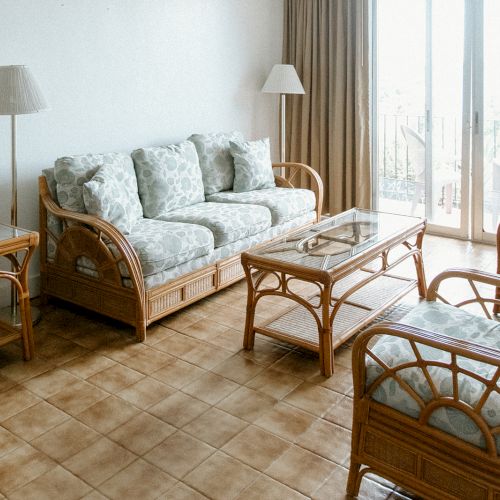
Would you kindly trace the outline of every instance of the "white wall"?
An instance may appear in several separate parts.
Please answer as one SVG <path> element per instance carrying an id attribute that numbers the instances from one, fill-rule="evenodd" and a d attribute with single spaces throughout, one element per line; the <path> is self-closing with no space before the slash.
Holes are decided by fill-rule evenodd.
<path id="1" fill-rule="evenodd" d="M 130 151 L 138 147 L 176 142 L 195 132 L 241 130 L 250 138 L 270 136 L 277 157 L 277 96 L 260 93 L 260 89 L 272 65 L 281 61 L 282 33 L 282 0 L 0 0 L 0 65 L 24 64 L 30 67 L 51 107 L 51 111 L 18 117 L 19 226 L 36 229 L 38 225 L 37 178 L 42 168 L 52 165 L 56 157 L 87 152 Z M 8 223 L 10 200 L 10 119 L 0 115 L 0 222 Z M 36 294 L 38 266 L 36 254 L 31 271 L 34 280 L 32 294 Z M 8 295 L 0 290 L 0 302 Z"/>

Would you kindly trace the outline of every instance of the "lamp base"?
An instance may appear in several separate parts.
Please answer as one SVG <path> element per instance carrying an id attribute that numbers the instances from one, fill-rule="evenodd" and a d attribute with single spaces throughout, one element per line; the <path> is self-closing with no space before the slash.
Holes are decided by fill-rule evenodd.
<path id="1" fill-rule="evenodd" d="M 0 322 L 8 325 L 15 328 L 21 328 L 21 315 L 19 305 L 14 309 L 10 306 L 8 306 L 0 309 Z M 31 306 L 32 325 L 36 325 L 40 321 L 41 317 L 40 311 L 37 307 Z"/>

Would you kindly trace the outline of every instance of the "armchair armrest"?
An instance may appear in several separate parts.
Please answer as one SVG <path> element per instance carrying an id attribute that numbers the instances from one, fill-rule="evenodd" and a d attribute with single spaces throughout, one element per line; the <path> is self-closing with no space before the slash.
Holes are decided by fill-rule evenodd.
<path id="1" fill-rule="evenodd" d="M 273 168 L 279 168 L 283 171 L 284 169 L 284 176 L 275 175 L 275 182 L 278 187 L 284 187 L 293 188 L 300 183 L 302 175 L 305 175 L 309 182 L 312 190 L 316 196 L 316 204 L 315 208 L 317 215 L 317 222 L 319 222 L 322 213 L 323 197 L 323 183 L 321 178 L 317 172 L 309 166 L 301 163 L 295 163 L 287 162 L 285 163 L 273 163 Z"/>
<path id="2" fill-rule="evenodd" d="M 118 261 L 123 261 L 128 270 L 131 281 L 141 303 L 144 303 L 145 291 L 143 276 L 140 262 L 134 249 L 122 233 L 114 226 L 108 222 L 96 216 L 74 212 L 61 208 L 52 198 L 49 191 L 45 176 L 39 176 L 40 215 L 41 242 L 42 258 L 42 266 L 45 266 L 46 256 L 46 218 L 47 212 L 53 215 L 62 221 L 65 230 L 71 230 L 76 225 L 84 231 L 88 227 L 93 230 L 96 236 L 94 237 L 96 245 L 104 245 L 103 239 L 107 239 L 115 246 L 121 257 L 114 262 L 118 274 Z M 58 244 L 62 242 L 65 233 L 58 240 Z"/>
<path id="3" fill-rule="evenodd" d="M 439 292 L 440 285 L 447 279 L 458 278 L 467 280 L 473 292 L 474 298 L 462 301 L 456 304 L 451 304 L 458 308 L 469 304 L 476 303 L 480 304 L 485 316 L 489 319 L 493 319 L 486 306 L 486 302 L 494 305 L 494 309 L 500 307 L 500 297 L 487 297 L 483 296 L 474 283 L 480 283 L 496 287 L 500 287 L 500 274 L 496 274 L 478 270 L 465 268 L 450 268 L 440 273 L 433 279 L 428 288 L 427 297 L 427 301 L 435 301 L 438 299 L 445 303 L 450 304 Z"/>

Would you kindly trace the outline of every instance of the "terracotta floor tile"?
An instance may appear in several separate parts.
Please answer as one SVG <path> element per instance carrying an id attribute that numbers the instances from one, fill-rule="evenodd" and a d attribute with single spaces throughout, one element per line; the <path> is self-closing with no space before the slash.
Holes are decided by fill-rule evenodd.
<path id="1" fill-rule="evenodd" d="M 165 366 L 151 374 L 152 377 L 173 387 L 179 389 L 183 387 L 199 377 L 207 371 L 194 365 L 178 359 L 170 364 Z"/>
<path id="2" fill-rule="evenodd" d="M 65 422 L 52 429 L 41 436 L 32 441 L 32 445 L 39 449 L 55 460 L 61 462 L 88 446 L 99 438 L 100 434 L 73 418 Z"/>
<path id="3" fill-rule="evenodd" d="M 259 418 L 264 413 L 274 406 L 276 402 L 274 398 L 245 387 L 240 387 L 239 389 L 217 404 L 217 407 L 233 415 L 249 422 L 253 422 Z"/>
<path id="4" fill-rule="evenodd" d="M 291 446 L 290 443 L 274 435 L 255 426 L 249 426 L 237 435 L 222 448 L 224 452 L 260 471 L 264 471 Z"/>
<path id="5" fill-rule="evenodd" d="M 164 366 L 173 362 L 176 358 L 173 356 L 164 352 L 156 350 L 152 348 L 148 348 L 143 350 L 139 353 L 124 360 L 122 363 L 127 366 L 144 374 L 148 375 Z"/>
<path id="6" fill-rule="evenodd" d="M 334 367 L 334 374 L 330 377 L 319 376 L 313 377 L 306 381 L 317 384 L 337 392 L 347 395 L 352 394 L 353 387 L 352 370 L 339 364 Z"/>
<path id="7" fill-rule="evenodd" d="M 175 486 L 159 497 L 159 500 L 203 500 L 208 498 L 179 481 Z"/>
<path id="8" fill-rule="evenodd" d="M 270 466 L 266 472 L 266 474 L 307 496 L 311 496 L 323 483 L 330 474 L 333 467 L 332 463 L 306 450 L 295 446 L 290 449 Z"/>
<path id="9" fill-rule="evenodd" d="M 252 350 L 241 350 L 239 353 L 240 356 L 244 357 L 264 366 L 268 366 L 278 361 L 291 351 L 287 348 L 282 346 L 256 337 L 254 347 Z M 243 342 L 243 335 L 241 335 L 241 342 Z"/>
<path id="10" fill-rule="evenodd" d="M 184 393 L 177 392 L 150 408 L 149 412 L 166 422 L 179 428 L 182 427 L 197 417 L 209 408 L 209 405 Z"/>
<path id="11" fill-rule="evenodd" d="M 285 402 L 313 414 L 321 417 L 325 415 L 332 406 L 340 402 L 343 396 L 340 394 L 323 387 L 304 382 L 286 396 L 283 400 Z"/>
<path id="12" fill-rule="evenodd" d="M 34 393 L 41 397 L 46 398 L 79 381 L 79 379 L 64 369 L 56 368 L 39 375 L 23 382 L 22 385 Z"/>
<path id="13" fill-rule="evenodd" d="M 80 381 L 63 389 L 47 399 L 48 402 L 56 406 L 62 410 L 72 415 L 76 415 L 97 402 L 109 396 L 108 393 L 84 381 Z"/>
<path id="14" fill-rule="evenodd" d="M 115 393 L 125 388 L 141 379 L 144 375 L 135 370 L 129 368 L 120 364 L 115 363 L 115 364 L 87 378 L 87 381 L 111 393 Z"/>
<path id="15" fill-rule="evenodd" d="M 280 402 L 273 408 L 261 416 L 255 423 L 258 426 L 294 443 L 317 419 L 317 418 L 301 410 Z"/>
<path id="16" fill-rule="evenodd" d="M 93 490 L 88 494 L 83 497 L 82 496 L 82 500 L 108 500 L 107 498 L 98 491 L 97 490 Z"/>
<path id="17" fill-rule="evenodd" d="M 76 418 L 95 430 L 101 433 L 105 434 L 115 429 L 139 413 L 139 410 L 129 403 L 115 396 L 111 396 L 100 401 L 89 407 L 82 412 L 76 415 Z"/>
<path id="18" fill-rule="evenodd" d="M 265 368 L 251 360 L 235 354 L 215 367 L 212 371 L 221 375 L 240 384 L 244 384 L 257 375 Z"/>
<path id="19" fill-rule="evenodd" d="M 311 377 L 320 375 L 319 356 L 307 355 L 297 351 L 292 351 L 275 363 L 272 367 L 280 371 L 284 371 L 305 380 Z"/>
<path id="20" fill-rule="evenodd" d="M 204 318 L 196 322 L 181 329 L 182 333 L 194 338 L 201 340 L 208 341 L 227 331 L 229 328 L 207 318 Z"/>
<path id="21" fill-rule="evenodd" d="M 249 467 L 234 459 L 220 452 L 217 452 L 196 468 L 184 478 L 184 482 L 211 498 L 215 500 L 229 500 L 235 497 L 258 478 L 258 473 Z"/>
<path id="22" fill-rule="evenodd" d="M 2 375 L 0 375 L 0 393 L 3 392 L 4 392 L 9 389 L 15 385 L 15 382 L 12 380 Z"/>
<path id="23" fill-rule="evenodd" d="M 243 334 L 233 329 L 228 328 L 225 332 L 220 334 L 212 339 L 208 340 L 210 344 L 224 348 L 230 352 L 235 353 L 240 351 L 242 347 L 243 338 Z"/>
<path id="24" fill-rule="evenodd" d="M 136 455 L 106 438 L 101 438 L 89 446 L 63 462 L 63 466 L 88 483 L 95 487 L 107 480 L 136 459 Z"/>
<path id="25" fill-rule="evenodd" d="M 142 455 L 163 441 L 163 440 L 176 431 L 176 428 L 147 413 L 142 412 L 131 419 L 110 433 L 108 437 L 138 455 Z"/>
<path id="26" fill-rule="evenodd" d="M 21 487 L 33 480 L 42 474 L 55 467 L 56 463 L 48 457 L 28 444 L 27 444 L 16 449 L 0 458 L 0 491 L 5 494 L 9 494 L 11 491 Z"/>
<path id="27" fill-rule="evenodd" d="M 194 349 L 186 353 L 181 358 L 187 361 L 207 370 L 210 370 L 226 359 L 230 357 L 232 353 L 223 349 L 215 347 L 209 344 L 200 342 L 200 344 Z"/>
<path id="28" fill-rule="evenodd" d="M 152 346 L 159 342 L 176 333 L 175 331 L 168 328 L 158 323 L 149 326 L 147 330 L 147 334 L 144 343 L 146 345 Z"/>
<path id="29" fill-rule="evenodd" d="M 332 407 L 324 417 L 327 420 L 343 427 L 350 430 L 352 429 L 353 407 L 353 400 L 346 396 L 340 400 L 341 401 Z"/>
<path id="30" fill-rule="evenodd" d="M 233 392 L 238 389 L 239 385 L 219 375 L 209 372 L 207 372 L 188 385 L 182 388 L 182 391 L 207 403 L 213 405 L 217 403 Z"/>
<path id="31" fill-rule="evenodd" d="M 55 367 L 54 363 L 51 362 L 44 359 L 36 357 L 28 363 L 22 360 L 22 358 L 8 364 L 0 368 L 0 374 L 11 380 L 19 383 L 33 377 L 45 372 Z M 3 345 L 1 349 L 6 349 Z"/>
<path id="32" fill-rule="evenodd" d="M 79 335 L 75 336 L 70 340 L 86 348 L 92 350 L 98 350 L 111 344 L 122 337 L 119 332 L 114 332 L 108 329 L 104 329 L 102 324 L 98 322 L 93 322 L 91 321 L 83 328 Z M 87 320 L 81 320 L 85 322 Z"/>
<path id="33" fill-rule="evenodd" d="M 244 310 L 238 309 L 228 306 L 224 307 L 220 307 L 219 311 L 211 316 L 211 318 L 225 326 L 237 329 L 238 330 L 243 328 L 245 324 L 245 314 Z"/>
<path id="34" fill-rule="evenodd" d="M 94 374 L 114 365 L 116 361 L 92 352 L 61 365 L 61 368 L 81 378 L 86 379 Z"/>
<path id="35" fill-rule="evenodd" d="M 323 457 L 340 465 L 344 465 L 350 456 L 351 440 L 351 432 L 344 428 L 321 419 L 317 419 L 311 426 L 298 440 L 297 444 Z"/>
<path id="36" fill-rule="evenodd" d="M 200 314 L 196 314 L 194 310 L 190 309 L 183 313 L 182 311 L 172 314 L 165 318 L 160 321 L 162 325 L 173 330 L 180 331 L 184 328 L 198 321 L 202 317 Z"/>
<path id="37" fill-rule="evenodd" d="M 23 410 L 32 406 L 41 401 L 39 397 L 33 394 L 21 386 L 16 386 L 6 391 L 1 394 L 0 415 L 0 421 L 4 421 Z"/>
<path id="38" fill-rule="evenodd" d="M 34 480 L 19 489 L 15 490 L 8 497 L 13 500 L 35 500 L 63 498 L 65 500 L 76 500 L 92 490 L 91 487 L 69 472 L 60 466 L 58 466 L 40 475 Z"/>
<path id="39" fill-rule="evenodd" d="M 190 423 L 183 427 L 184 431 L 205 442 L 213 446 L 218 448 L 222 446 L 233 437 L 246 427 L 248 423 L 230 414 L 216 408 L 212 408 Z"/>
<path id="40" fill-rule="evenodd" d="M 173 478 L 156 467 L 140 459 L 131 464 L 111 478 L 99 486 L 100 491 L 110 498 L 120 500 L 126 498 L 131 498 L 145 500 L 153 500 L 173 486 L 177 482 Z"/>
<path id="41" fill-rule="evenodd" d="M 17 448 L 26 444 L 24 441 L 2 427 L 0 427 L 0 457 L 4 456 L 5 454 L 9 453 Z"/>
<path id="42" fill-rule="evenodd" d="M 164 399 L 174 393 L 175 390 L 167 385 L 151 377 L 144 377 L 144 378 L 122 390 L 117 395 L 131 403 L 135 406 L 142 409 L 146 409 Z"/>
<path id="43" fill-rule="evenodd" d="M 154 347 L 168 354 L 182 358 L 188 353 L 192 350 L 197 348 L 200 343 L 200 341 L 192 338 L 186 335 L 180 333 L 176 333 L 157 343 Z"/>
<path id="44" fill-rule="evenodd" d="M 307 497 L 296 491 L 262 474 L 259 478 L 239 495 L 237 496 L 237 500 L 287 500 L 307 500 Z"/>
<path id="45" fill-rule="evenodd" d="M 87 349 L 71 341 L 55 336 L 50 336 L 43 344 L 37 346 L 37 354 L 52 362 L 57 365 L 65 363 L 89 352 Z"/>
<path id="46" fill-rule="evenodd" d="M 22 411 L 10 418 L 2 422 L 3 426 L 26 441 L 30 441 L 37 437 L 71 417 L 54 406 L 44 401 L 42 401 Z"/>
<path id="47" fill-rule="evenodd" d="M 120 363 L 132 356 L 138 354 L 144 350 L 149 349 L 149 347 L 143 343 L 138 343 L 135 338 L 127 338 L 119 337 L 114 341 L 100 346 L 96 351 L 97 353 Z"/>
<path id="48" fill-rule="evenodd" d="M 179 431 L 170 436 L 144 456 L 144 459 L 160 468 L 175 477 L 180 479 L 211 455 L 216 449 L 187 434 L 182 431 Z"/>
<path id="49" fill-rule="evenodd" d="M 288 373 L 279 371 L 272 368 L 268 368 L 246 383 L 246 386 L 261 392 L 277 399 L 281 399 L 303 382 L 302 380 Z"/>

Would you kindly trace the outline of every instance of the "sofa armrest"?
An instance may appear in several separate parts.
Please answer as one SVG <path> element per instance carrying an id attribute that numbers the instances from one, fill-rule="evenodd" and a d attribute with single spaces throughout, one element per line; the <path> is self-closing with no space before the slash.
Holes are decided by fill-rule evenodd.
<path id="1" fill-rule="evenodd" d="M 273 168 L 279 168 L 284 174 L 283 176 L 279 175 L 274 176 L 277 187 L 284 187 L 293 188 L 300 184 L 303 174 L 307 178 L 312 190 L 316 196 L 316 206 L 317 222 L 319 222 L 322 214 L 323 196 L 323 183 L 321 178 L 317 172 L 309 166 L 301 163 L 295 163 L 288 162 L 284 163 L 273 163 Z"/>
<path id="2" fill-rule="evenodd" d="M 427 297 L 427 301 L 433 301 L 440 300 L 445 303 L 450 304 L 439 292 L 439 288 L 442 283 L 449 279 L 457 278 L 467 280 L 473 292 L 474 297 L 452 305 L 456 307 L 461 307 L 470 304 L 476 303 L 480 305 L 485 315 L 489 319 L 493 319 L 485 304 L 493 304 L 494 309 L 500 307 L 500 297 L 488 297 L 484 296 L 484 292 L 477 287 L 475 283 L 479 283 L 496 287 L 500 287 L 500 274 L 496 274 L 473 269 L 463 268 L 450 268 L 440 273 L 433 279 L 428 288 Z"/>
<path id="3" fill-rule="evenodd" d="M 55 240 L 57 247 L 56 255 L 61 254 L 71 254 L 80 250 L 67 247 L 75 241 L 64 237 L 68 234 L 80 232 L 81 235 L 92 235 L 88 245 L 96 248 L 81 249 L 83 255 L 92 253 L 97 257 L 99 246 L 109 258 L 109 262 L 104 264 L 103 268 L 108 268 L 115 277 L 121 276 L 118 265 L 121 260 L 126 266 L 135 291 L 141 304 L 144 304 L 145 294 L 144 281 L 140 262 L 134 249 L 122 233 L 112 224 L 96 216 L 74 212 L 61 208 L 51 197 L 45 176 L 39 176 L 41 260 L 42 271 L 45 267 L 47 260 L 47 212 L 58 218 L 62 223 L 64 231 L 60 236 L 49 234 L 51 238 Z M 119 253 L 120 258 L 113 258 L 104 241 L 109 240 L 116 248 Z"/>

